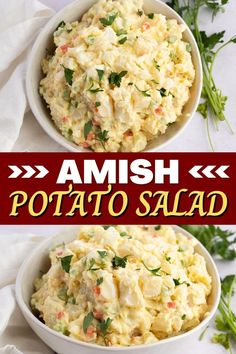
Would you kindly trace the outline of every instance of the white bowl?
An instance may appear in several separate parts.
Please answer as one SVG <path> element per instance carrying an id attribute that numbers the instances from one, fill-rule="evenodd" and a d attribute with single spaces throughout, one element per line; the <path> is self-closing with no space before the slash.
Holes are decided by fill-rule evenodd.
<path id="1" fill-rule="evenodd" d="M 55 141 L 69 150 L 75 152 L 81 152 L 90 151 L 79 146 L 63 137 L 53 122 L 43 100 L 38 91 L 39 83 L 43 76 L 41 69 L 41 60 L 45 57 L 46 49 L 52 47 L 52 36 L 57 26 L 61 21 L 70 22 L 80 19 L 82 16 L 97 0 L 77 0 L 68 5 L 53 17 L 42 30 L 33 47 L 30 57 L 28 66 L 26 83 L 27 89 L 27 93 L 30 106 L 35 116 L 42 127 Z M 167 18 L 175 19 L 180 23 L 185 24 L 187 28 L 184 34 L 184 39 L 190 43 L 192 47 L 192 57 L 196 72 L 196 78 L 190 92 L 190 98 L 183 110 L 182 116 L 172 125 L 168 128 L 165 134 L 155 139 L 147 145 L 145 151 L 155 151 L 163 147 L 170 142 L 180 134 L 190 121 L 196 111 L 200 99 L 202 87 L 202 67 L 200 55 L 198 48 L 192 33 L 183 20 L 177 13 L 168 6 L 159 0 L 144 0 L 144 9 L 147 14 L 152 12 L 164 14 Z"/>
<path id="2" fill-rule="evenodd" d="M 219 274 L 212 258 L 205 248 L 198 242 L 196 247 L 196 251 L 203 256 L 206 262 L 207 269 L 212 278 L 212 292 L 209 298 L 209 303 L 210 307 L 209 314 L 197 327 L 183 334 L 163 340 L 153 344 L 128 347 L 104 347 L 87 343 L 67 337 L 51 329 L 38 320 L 31 311 L 30 304 L 30 299 L 33 292 L 33 284 L 35 279 L 40 276 L 40 271 L 48 271 L 50 264 L 48 255 L 49 249 L 63 242 L 68 242 L 74 240 L 80 227 L 73 227 L 63 232 L 44 241 L 35 249 L 32 252 L 22 265 L 19 271 L 16 282 L 16 296 L 18 304 L 26 320 L 30 326 L 43 341 L 58 354 L 94 354 L 98 353 L 105 354 L 108 352 L 118 352 L 122 354 L 127 354 L 131 352 L 138 354 L 163 354 L 170 353 L 172 349 L 175 352 L 176 345 L 184 345 L 188 339 L 191 340 L 191 336 L 195 333 L 201 331 L 213 317 L 217 309 L 219 303 L 221 288 Z M 188 237 L 194 238 L 191 234 L 174 225 L 174 229 L 181 232 Z"/>

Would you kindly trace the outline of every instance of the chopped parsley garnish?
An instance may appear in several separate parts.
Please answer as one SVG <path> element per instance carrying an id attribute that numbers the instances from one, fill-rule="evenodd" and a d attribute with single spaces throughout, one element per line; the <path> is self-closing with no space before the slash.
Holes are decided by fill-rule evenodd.
<path id="1" fill-rule="evenodd" d="M 73 131 L 70 127 L 67 132 L 68 137 L 71 138 L 73 134 Z"/>
<path id="2" fill-rule="evenodd" d="M 100 107 L 101 106 L 101 102 L 97 101 L 96 103 L 95 101 L 95 107 Z"/>
<path id="3" fill-rule="evenodd" d="M 73 82 L 73 77 L 74 71 L 70 69 L 63 66 L 64 70 L 65 79 L 67 83 L 71 86 Z"/>
<path id="4" fill-rule="evenodd" d="M 100 21 L 104 27 L 111 26 L 117 17 L 118 15 L 118 13 L 117 13 L 113 15 L 110 15 L 106 18 L 100 18 Z"/>
<path id="5" fill-rule="evenodd" d="M 159 91 L 161 96 L 164 97 L 168 97 L 166 96 L 171 95 L 173 97 L 175 96 L 170 92 L 169 92 L 164 88 L 159 89 L 161 90 L 157 90 Z"/>
<path id="6" fill-rule="evenodd" d="M 60 28 L 64 28 L 66 25 L 67 24 L 63 21 L 61 21 L 58 25 L 55 31 L 56 31 Z"/>
<path id="7" fill-rule="evenodd" d="M 165 258 L 168 263 L 171 263 L 171 257 L 167 256 Z"/>
<path id="8" fill-rule="evenodd" d="M 116 34 L 117 36 L 126 35 L 127 35 L 127 31 L 125 29 L 121 29 L 117 31 Z"/>
<path id="9" fill-rule="evenodd" d="M 186 314 L 183 314 L 181 318 L 183 320 L 185 320 L 187 316 Z"/>
<path id="10" fill-rule="evenodd" d="M 104 230 L 108 230 L 109 228 L 115 226 L 113 225 L 106 225 L 102 226 L 104 228 Z"/>
<path id="11" fill-rule="evenodd" d="M 154 19 L 154 13 L 149 13 L 151 14 L 148 14 L 149 19 Z"/>
<path id="12" fill-rule="evenodd" d="M 161 225 L 157 225 L 157 227 L 156 225 L 154 229 L 157 231 L 159 231 L 161 229 Z"/>
<path id="13" fill-rule="evenodd" d="M 97 285 L 98 286 L 102 284 L 104 279 L 102 278 L 104 277 L 99 277 L 101 278 L 98 278 L 96 283 Z"/>
<path id="14" fill-rule="evenodd" d="M 184 252 L 184 251 L 180 246 L 177 251 L 180 252 Z"/>
<path id="15" fill-rule="evenodd" d="M 185 284 L 188 286 L 190 286 L 190 284 L 185 281 L 181 282 L 180 279 L 180 278 L 176 279 L 173 279 L 173 280 L 175 284 L 175 286 L 177 286 Z"/>
<path id="16" fill-rule="evenodd" d="M 127 41 L 127 37 L 122 38 L 120 41 L 119 39 L 119 44 L 123 44 Z"/>
<path id="17" fill-rule="evenodd" d="M 94 88 L 94 84 L 93 80 L 90 80 L 91 84 L 91 85 L 88 89 L 88 91 L 92 93 L 96 93 L 104 91 L 104 90 L 99 87 L 98 88 Z"/>
<path id="18" fill-rule="evenodd" d="M 142 93 L 143 96 L 147 97 L 151 97 L 151 95 L 148 91 L 150 90 L 141 90 L 136 86 L 138 85 L 135 85 L 136 89 L 141 93 Z"/>
<path id="19" fill-rule="evenodd" d="M 121 71 L 120 73 L 112 72 L 109 77 L 109 83 L 112 85 L 119 87 L 121 86 L 121 82 L 123 77 L 127 75 L 128 72 L 126 71 Z"/>
<path id="20" fill-rule="evenodd" d="M 125 232 L 121 232 L 120 235 L 122 237 L 128 236 L 129 235 Z"/>
<path id="21" fill-rule="evenodd" d="M 97 73 L 98 73 L 99 81 L 101 82 L 103 78 L 105 71 L 100 69 L 96 69 Z"/>
<path id="22" fill-rule="evenodd" d="M 102 336 L 105 337 L 107 334 L 108 329 L 111 324 L 113 320 L 109 318 L 105 319 L 107 320 L 102 320 L 102 321 L 98 323 L 98 327 L 101 331 L 102 332 Z"/>
<path id="23" fill-rule="evenodd" d="M 131 83 L 128 83 L 128 86 L 133 86 L 133 82 L 129 82 Z"/>
<path id="24" fill-rule="evenodd" d="M 94 318 L 93 314 L 94 313 L 90 312 L 84 317 L 83 324 L 83 330 L 86 335 L 87 333 L 87 331 L 92 322 Z"/>
<path id="25" fill-rule="evenodd" d="M 109 132 L 105 130 L 103 131 L 100 130 L 97 134 L 96 136 L 96 140 L 99 141 L 104 149 L 105 151 L 106 149 L 105 144 L 109 139 L 108 134 Z"/>
<path id="26" fill-rule="evenodd" d="M 160 65 L 158 65 L 157 61 L 155 59 L 153 60 L 155 68 L 159 71 L 160 71 Z"/>
<path id="27" fill-rule="evenodd" d="M 61 266 L 66 273 L 69 273 L 70 269 L 71 261 L 73 257 L 73 255 L 70 255 L 60 258 L 61 264 Z"/>
<path id="28" fill-rule="evenodd" d="M 119 268 L 117 267 L 125 268 L 128 260 L 128 256 L 123 257 L 123 258 L 116 256 L 115 256 L 112 261 L 113 268 Z"/>
<path id="29" fill-rule="evenodd" d="M 84 129 L 84 137 L 86 141 L 88 136 L 88 135 L 91 131 L 93 127 L 93 124 L 91 120 L 89 121 L 86 123 L 85 122 Z"/>
<path id="30" fill-rule="evenodd" d="M 106 257 L 108 255 L 107 251 L 97 251 L 99 255 L 102 259 Z"/>
<path id="31" fill-rule="evenodd" d="M 89 271 L 96 271 L 100 269 L 101 268 L 96 267 L 98 268 L 95 267 L 94 269 L 95 264 L 96 266 L 96 262 L 94 258 L 91 258 L 90 260 L 90 264 L 88 270 Z"/>
<path id="32" fill-rule="evenodd" d="M 150 269 L 146 266 L 144 262 L 143 263 L 144 266 L 152 275 L 157 276 L 161 276 L 161 274 L 159 274 L 159 273 L 161 269 L 161 267 L 154 269 Z"/>
<path id="33" fill-rule="evenodd" d="M 138 10 L 137 15 L 141 17 L 143 15 L 143 11 L 142 10 Z"/>

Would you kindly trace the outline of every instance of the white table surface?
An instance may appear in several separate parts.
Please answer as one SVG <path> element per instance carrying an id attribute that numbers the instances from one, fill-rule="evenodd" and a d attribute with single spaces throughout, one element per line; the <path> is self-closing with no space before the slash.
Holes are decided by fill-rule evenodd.
<path id="1" fill-rule="evenodd" d="M 220 55 L 216 63 L 215 70 L 215 81 L 222 89 L 225 95 L 229 97 L 226 109 L 226 115 L 236 133 L 236 120 L 235 116 L 236 108 L 236 45 L 231 45 L 224 50 Z M 23 125 L 20 136 L 14 147 L 14 151 L 64 151 L 66 150 L 50 139 L 36 121 L 32 114 L 28 114 Z M 184 151 L 188 152 L 195 151 L 200 151 L 205 152 L 210 150 L 207 138 L 205 122 L 197 112 L 194 117 L 191 123 L 179 137 L 160 151 L 168 151 L 179 152 Z M 236 31 L 235 21 L 236 15 L 236 4 L 235 0 L 230 0 L 226 7 L 226 12 L 217 16 L 216 20 L 212 23 L 207 13 L 201 14 L 201 20 L 202 28 L 206 29 L 209 34 L 225 30 L 227 39 L 234 35 Z M 212 126 L 212 139 L 214 143 L 215 151 L 236 151 L 236 135 L 231 134 L 225 123 L 221 123 L 219 132 L 215 131 Z M 67 4 L 74 0 L 40 0 L 57 11 Z"/>
<path id="2" fill-rule="evenodd" d="M 199 341 L 199 335 L 194 335 L 187 338 L 184 344 L 179 344 L 174 351 L 169 351 L 165 354 L 189 354 L 187 353 L 196 354 L 227 354 L 227 352 L 222 346 L 211 343 L 211 337 L 216 331 L 214 327 L 214 322 L 213 320 L 210 327 L 207 331 L 202 341 Z M 22 234 L 31 233 L 37 235 L 46 237 L 66 228 L 66 226 L 2 226 L 0 229 L 0 235 L 10 235 L 14 233 Z M 218 260 L 216 262 L 220 275 L 222 278 L 227 275 L 236 273 L 236 261 L 232 262 L 224 262 Z M 5 332 L 0 338 L 0 347 L 5 345 L 9 343 L 17 345 L 20 334 L 15 333 L 13 336 L 12 333 Z M 24 354 L 34 354 L 34 348 L 30 346 L 24 346 Z M 224 226 L 224 228 L 232 230 L 236 232 L 236 226 Z M 232 307 L 236 310 L 236 296 L 235 296 L 232 303 Z M 32 338 L 33 335 L 31 330 L 29 327 L 29 338 Z M 236 354 L 236 346 L 234 345 L 233 349 L 233 353 Z M 145 351 L 142 353 L 145 354 Z"/>

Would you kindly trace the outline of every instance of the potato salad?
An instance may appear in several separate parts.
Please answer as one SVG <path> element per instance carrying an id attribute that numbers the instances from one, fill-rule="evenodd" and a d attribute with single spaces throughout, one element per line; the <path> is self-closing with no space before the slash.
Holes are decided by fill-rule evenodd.
<path id="1" fill-rule="evenodd" d="M 59 245 L 50 251 L 50 270 L 35 282 L 35 291 L 31 299 L 31 305 L 34 313 L 49 327 L 75 339 L 104 346 L 129 346 L 154 343 L 165 338 L 178 335 L 191 329 L 199 324 L 209 313 L 208 297 L 211 292 L 212 280 L 207 270 L 204 258 L 195 251 L 195 240 L 186 237 L 169 226 L 148 227 L 144 226 L 85 226 L 80 228 L 77 238 L 73 242 Z"/>
<path id="2" fill-rule="evenodd" d="M 54 41 L 56 48 L 48 52 L 42 64 L 44 76 L 40 84 L 40 92 L 47 104 L 54 122 L 63 135 L 69 140 L 80 146 L 97 151 L 111 151 L 137 152 L 144 150 L 148 143 L 159 136 L 165 133 L 169 126 L 180 117 L 184 106 L 188 100 L 195 76 L 195 72 L 191 55 L 191 45 L 183 40 L 183 33 L 186 27 L 173 19 L 167 19 L 163 14 L 149 13 L 144 13 L 143 6 L 143 0 L 99 0 L 82 18 L 81 22 L 66 23 L 62 21 L 54 32 Z"/>

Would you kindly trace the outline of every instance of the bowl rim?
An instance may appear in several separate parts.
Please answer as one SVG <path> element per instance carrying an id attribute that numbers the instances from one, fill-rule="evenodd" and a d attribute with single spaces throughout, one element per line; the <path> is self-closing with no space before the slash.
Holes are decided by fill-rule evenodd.
<path id="1" fill-rule="evenodd" d="M 32 252 L 24 261 L 19 270 L 17 275 L 15 288 L 16 298 L 19 307 L 25 317 L 34 322 L 34 324 L 55 337 L 65 341 L 65 342 L 88 348 L 93 349 L 107 351 L 122 351 L 126 350 L 132 351 L 140 349 L 146 349 L 170 343 L 184 338 L 198 331 L 208 324 L 215 314 L 219 305 L 221 293 L 221 286 L 220 277 L 215 263 L 212 257 L 205 247 L 190 233 L 178 226 L 174 225 L 170 225 L 176 232 L 180 232 L 189 237 L 197 241 L 196 246 L 200 247 L 205 260 L 207 259 L 211 267 L 212 272 L 210 275 L 215 278 L 216 288 L 216 293 L 214 301 L 208 315 L 195 327 L 188 331 L 178 335 L 164 339 L 154 343 L 130 346 L 119 346 L 107 347 L 89 343 L 66 336 L 50 328 L 40 321 L 30 310 L 23 299 L 21 279 L 34 259 L 45 247 L 50 245 L 57 236 L 58 238 L 61 233 L 65 234 L 65 230 L 52 235 L 52 236 L 46 238 L 35 247 Z M 66 230 L 66 233 L 78 231 L 81 225 L 70 227 Z"/>
<path id="2" fill-rule="evenodd" d="M 26 92 L 31 111 L 45 133 L 61 146 L 72 152 L 95 152 L 81 147 L 73 142 L 71 142 L 62 135 L 53 122 L 53 126 L 49 126 L 47 121 L 46 114 L 41 115 L 35 102 L 36 100 L 34 94 L 31 89 L 31 76 L 34 59 L 37 53 L 38 48 L 45 37 L 47 32 L 51 32 L 55 22 L 60 20 L 63 16 L 64 11 L 76 8 L 80 6 L 80 0 L 76 0 L 61 9 L 60 11 L 53 15 L 39 34 L 31 50 L 29 57 L 26 73 Z M 195 70 L 198 75 L 198 83 L 194 97 L 194 105 L 189 113 L 189 116 L 180 128 L 168 139 L 157 146 L 146 148 L 140 152 L 152 152 L 159 151 L 172 142 L 173 140 L 178 138 L 181 133 L 185 130 L 192 120 L 197 110 L 198 105 L 200 101 L 203 83 L 203 71 L 202 62 L 199 49 L 193 34 L 189 27 L 177 12 L 165 3 L 160 0 L 153 0 L 158 4 L 174 15 L 180 23 L 184 24 L 189 37 L 194 48 Z"/>

